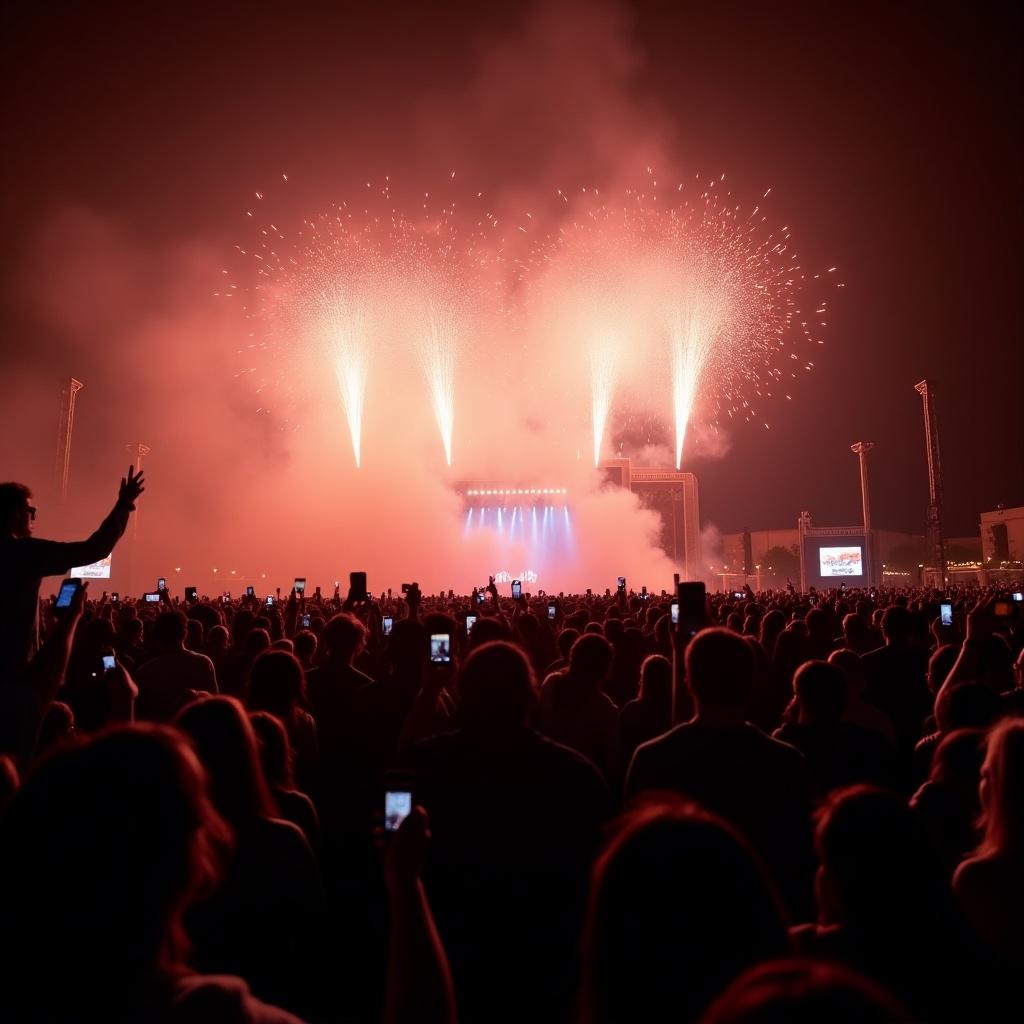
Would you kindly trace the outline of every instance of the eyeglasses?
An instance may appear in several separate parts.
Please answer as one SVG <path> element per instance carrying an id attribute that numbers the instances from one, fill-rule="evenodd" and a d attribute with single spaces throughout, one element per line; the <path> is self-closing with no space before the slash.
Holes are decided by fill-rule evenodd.
<path id="1" fill-rule="evenodd" d="M 29 505 L 26 509 L 27 512 L 31 521 L 34 521 L 36 516 L 37 508 L 33 506 Z"/>

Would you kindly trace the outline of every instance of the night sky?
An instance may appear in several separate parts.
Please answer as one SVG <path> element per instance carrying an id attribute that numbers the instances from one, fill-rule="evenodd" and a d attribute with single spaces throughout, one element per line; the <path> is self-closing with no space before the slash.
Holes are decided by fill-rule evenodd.
<path id="1" fill-rule="evenodd" d="M 789 227 L 807 266 L 837 266 L 847 287 L 837 294 L 814 371 L 796 382 L 792 402 L 774 401 L 762 410 L 772 426 L 733 428 L 725 457 L 697 462 L 704 519 L 724 531 L 792 525 L 804 507 L 821 523 L 855 522 L 860 512 L 854 440 L 875 441 L 871 464 L 875 522 L 885 528 L 923 532 L 927 494 L 921 406 L 912 386 L 925 376 L 937 381 L 948 535 L 976 534 L 979 511 L 1024 503 L 1024 347 L 1021 342 L 1021 28 L 1019 10 L 1012 4 L 516 4 L 503 11 L 478 4 L 131 4 L 39 4 L 8 5 L 4 14 L 2 203 L 5 243 L 2 351 L 6 475 L 50 473 L 56 424 L 55 380 L 68 371 L 95 381 L 80 420 L 81 465 L 105 469 L 148 417 L 202 419 L 186 393 L 138 395 L 118 382 L 142 371 L 125 352 L 104 353 L 100 325 L 40 313 L 47 303 L 75 302 L 60 234 L 85 219 L 97 236 L 127 239 L 144 266 L 133 288 L 167 304 L 162 261 L 182 252 L 230 253 L 252 192 L 288 172 L 298 209 L 312 210 L 385 174 L 413 183 L 436 181 L 457 167 L 461 179 L 486 184 L 504 210 L 551 201 L 554 188 L 641 178 L 651 160 L 669 175 L 726 173 L 735 193 L 753 200 L 772 187 L 771 219 Z M 34 396 L 33 426 L 12 452 L 11 387 Z M 117 293 L 119 281 L 92 268 L 100 287 Z"/>

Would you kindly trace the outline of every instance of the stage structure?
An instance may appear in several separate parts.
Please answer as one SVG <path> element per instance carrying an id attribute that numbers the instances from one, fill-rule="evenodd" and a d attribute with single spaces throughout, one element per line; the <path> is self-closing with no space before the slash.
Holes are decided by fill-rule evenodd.
<path id="1" fill-rule="evenodd" d="M 927 541 L 932 560 L 932 569 L 937 576 L 937 586 L 944 586 L 947 578 L 945 551 L 942 529 L 942 480 L 938 428 L 935 407 L 935 381 L 924 379 L 915 386 L 915 390 L 922 396 L 929 484 L 929 504 L 927 514 Z"/>
<path id="2" fill-rule="evenodd" d="M 871 510 L 867 463 L 867 456 L 874 447 L 874 443 L 861 441 L 851 445 L 851 451 L 858 455 L 860 474 L 862 502 L 863 530 L 865 538 L 864 565 L 866 579 L 870 586 L 877 586 L 880 578 L 878 570 L 876 539 L 871 524 Z"/>
<path id="3" fill-rule="evenodd" d="M 55 481 L 58 500 L 61 505 L 66 504 L 68 493 L 71 449 L 73 434 L 75 406 L 77 393 L 84 387 L 83 383 L 70 376 L 62 386 L 61 394 L 57 451 L 55 470 Z"/>
<path id="4" fill-rule="evenodd" d="M 465 512 L 463 535 L 468 538 L 476 530 L 488 530 L 498 542 L 495 554 L 498 563 L 489 567 L 488 572 L 499 585 L 519 580 L 528 588 L 543 588 L 553 580 L 563 578 L 568 564 L 576 560 L 570 489 L 544 481 L 474 479 L 455 482 L 454 489 L 462 499 Z M 482 577 L 479 586 L 484 586 L 487 581 Z"/>
<path id="5" fill-rule="evenodd" d="M 662 523 L 660 546 L 678 569 L 681 580 L 698 580 L 703 578 L 700 536 L 699 498 L 697 480 L 694 474 L 677 470 L 633 466 L 629 458 L 613 458 L 600 461 L 599 468 L 609 483 L 629 490 L 638 495 L 642 507 L 658 513 Z"/>
<path id="6" fill-rule="evenodd" d="M 873 586 L 867 574 L 865 553 L 868 546 L 864 527 L 813 527 L 810 511 L 802 511 L 798 520 L 798 532 L 800 567 L 800 590 L 805 593 L 811 585 L 817 589 L 839 588 L 844 582 L 852 587 L 863 588 Z"/>
<path id="7" fill-rule="evenodd" d="M 499 583 L 507 576 L 542 585 L 551 570 L 568 560 L 586 559 L 586 552 L 576 551 L 572 489 L 547 481 L 473 479 L 458 481 L 452 485 L 463 501 L 465 534 L 482 527 L 492 531 L 527 564 L 494 569 Z M 697 482 L 694 474 L 670 469 L 633 467 L 629 458 L 603 459 L 599 465 L 607 486 L 621 487 L 638 495 L 642 507 L 658 513 L 661 520 L 660 546 L 685 580 L 701 580 L 700 522 Z"/>

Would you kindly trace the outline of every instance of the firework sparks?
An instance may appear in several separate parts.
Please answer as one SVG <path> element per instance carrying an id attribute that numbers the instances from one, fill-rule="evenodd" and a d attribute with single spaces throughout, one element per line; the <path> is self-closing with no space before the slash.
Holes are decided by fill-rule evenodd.
<path id="1" fill-rule="evenodd" d="M 444 449 L 447 465 L 452 466 L 452 439 L 454 427 L 455 383 L 459 330 L 458 319 L 451 305 L 428 301 L 425 328 L 421 331 L 420 358 L 426 377 L 429 397 Z"/>
<path id="2" fill-rule="evenodd" d="M 617 199 L 594 189 L 558 193 L 558 229 L 542 235 L 532 212 L 502 233 L 483 193 L 475 193 L 474 208 L 456 217 L 454 200 L 438 207 L 430 192 L 420 192 L 403 215 L 387 181 L 382 188 L 371 183 L 357 207 L 339 203 L 286 238 L 275 215 L 262 226 L 251 209 L 258 236 L 238 252 L 250 259 L 257 275 L 256 300 L 240 302 L 254 323 L 245 372 L 265 407 L 281 406 L 299 384 L 318 388 L 329 365 L 347 425 L 356 467 L 363 461 L 364 419 L 368 388 L 378 387 L 376 369 L 386 352 L 391 379 L 409 364 L 439 433 L 447 466 L 454 462 L 456 394 L 469 341 L 480 343 L 481 325 L 523 312 L 527 339 L 554 334 L 558 373 L 537 374 L 535 388 L 551 388 L 553 400 L 588 400 L 593 456 L 598 465 L 618 415 L 643 408 L 663 425 L 653 432 L 667 437 L 674 426 L 674 462 L 680 469 L 688 436 L 696 422 L 765 423 L 760 403 L 777 393 L 791 401 L 791 380 L 815 365 L 799 347 L 828 323 L 828 303 L 818 295 L 803 313 L 796 303 L 804 286 L 824 275 L 803 272 L 789 242 L 789 227 L 770 228 L 759 204 L 740 204 L 725 187 L 724 176 L 675 187 L 661 197 L 652 172 L 645 189 L 629 189 Z M 303 377 L 286 369 L 296 359 L 309 360 Z M 251 359 L 255 349 L 273 352 L 272 359 Z M 241 295 L 232 283 L 223 294 Z M 261 191 L 257 209 L 269 206 Z M 534 287 L 543 301 L 532 306 Z"/>
<path id="3" fill-rule="evenodd" d="M 595 343 L 591 351 L 592 411 L 594 458 L 595 467 L 599 465 L 606 423 L 611 408 L 616 371 L 616 348 L 613 340 L 606 338 Z"/>
<path id="4" fill-rule="evenodd" d="M 688 308 L 677 308 L 670 320 L 669 327 L 671 343 L 671 365 L 675 434 L 675 468 L 680 469 L 686 431 L 702 377 L 710 355 L 713 351 L 717 329 L 716 319 L 696 304 Z"/>

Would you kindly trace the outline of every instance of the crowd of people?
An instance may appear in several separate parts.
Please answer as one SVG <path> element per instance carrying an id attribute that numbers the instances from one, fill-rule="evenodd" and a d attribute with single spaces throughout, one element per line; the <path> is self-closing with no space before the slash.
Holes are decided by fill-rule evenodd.
<path id="1" fill-rule="evenodd" d="M 0 1019 L 29 1022 L 547 1021 L 598 1024 L 669 1020 L 727 1024 L 794 1021 L 996 1021 L 1021 1019 L 1024 944 L 1024 614 L 996 588 L 770 591 L 709 595 L 701 620 L 675 623 L 666 591 L 504 596 L 494 584 L 471 594 L 301 592 L 191 599 L 162 590 L 156 602 L 76 589 L 63 609 L 39 592 L 42 579 L 110 553 L 144 487 L 129 470 L 112 514 L 88 541 L 64 545 L 31 536 L 32 494 L 22 485 L 0 483 Z"/>

